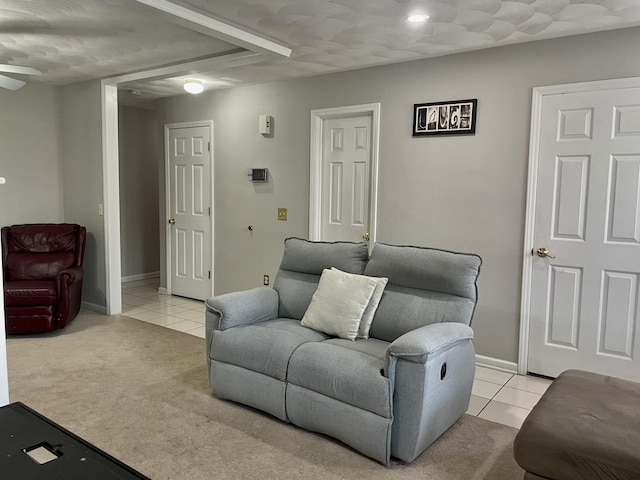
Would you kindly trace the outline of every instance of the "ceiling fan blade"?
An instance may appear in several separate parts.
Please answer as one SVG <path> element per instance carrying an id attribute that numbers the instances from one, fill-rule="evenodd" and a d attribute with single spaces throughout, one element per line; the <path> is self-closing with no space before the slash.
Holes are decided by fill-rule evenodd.
<path id="1" fill-rule="evenodd" d="M 21 66 L 17 66 L 5 64 L 0 64 L 0 72 L 11 73 L 30 75 L 41 75 L 41 72 L 33 68 L 29 67 Z"/>
<path id="2" fill-rule="evenodd" d="M 0 88 L 3 88 L 11 90 L 16 90 L 20 88 L 25 85 L 25 81 L 17 80 L 0 74 Z"/>

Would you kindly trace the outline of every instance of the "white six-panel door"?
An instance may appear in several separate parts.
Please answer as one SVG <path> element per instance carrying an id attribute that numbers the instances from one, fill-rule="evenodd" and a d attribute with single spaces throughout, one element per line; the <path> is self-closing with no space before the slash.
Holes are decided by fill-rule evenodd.
<path id="1" fill-rule="evenodd" d="M 211 177 L 210 126 L 195 126 L 182 128 L 168 128 L 169 197 L 170 259 L 170 289 L 172 294 L 202 300 L 212 296 L 211 261 L 212 242 L 211 227 Z"/>
<path id="2" fill-rule="evenodd" d="M 327 241 L 351 241 L 358 242 L 369 239 L 370 196 L 371 142 L 371 133 L 372 119 L 370 114 L 325 119 L 323 123 L 322 174 L 321 239 Z"/>
<path id="3" fill-rule="evenodd" d="M 535 191 L 535 215 L 533 237 L 529 318 L 528 371 L 554 377 L 566 369 L 575 368 L 640 381 L 640 321 L 638 305 L 640 270 L 640 88 L 616 88 L 543 96 L 539 128 L 537 184 Z"/>

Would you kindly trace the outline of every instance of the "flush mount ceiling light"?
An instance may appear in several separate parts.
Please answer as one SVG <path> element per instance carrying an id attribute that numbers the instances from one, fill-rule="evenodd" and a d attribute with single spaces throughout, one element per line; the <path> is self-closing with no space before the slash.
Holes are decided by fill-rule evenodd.
<path id="1" fill-rule="evenodd" d="M 415 13 L 408 16 L 407 17 L 407 21 L 411 22 L 412 23 L 420 23 L 424 22 L 429 19 L 429 15 L 424 14 L 420 13 Z"/>
<path id="2" fill-rule="evenodd" d="M 202 81 L 195 79 L 188 79 L 184 81 L 184 90 L 191 94 L 197 94 L 201 93 L 204 89 L 204 86 Z"/>

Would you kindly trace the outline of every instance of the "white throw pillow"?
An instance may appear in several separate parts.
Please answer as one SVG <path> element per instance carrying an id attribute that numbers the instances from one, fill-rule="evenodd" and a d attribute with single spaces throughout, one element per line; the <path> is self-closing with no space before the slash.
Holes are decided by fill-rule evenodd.
<path id="1" fill-rule="evenodd" d="M 358 334 L 362 317 L 369 303 L 378 283 L 376 279 L 367 276 L 350 274 L 339 270 L 324 269 L 317 288 L 312 298 L 309 306 L 301 322 L 303 326 L 332 335 L 351 340 L 355 340 Z"/>
<path id="2" fill-rule="evenodd" d="M 369 303 L 364 312 L 361 321 L 357 337 L 356 338 L 369 339 L 369 332 L 377 309 L 385 288 L 388 282 L 388 278 L 384 277 L 367 277 L 369 278 L 373 278 L 377 283 Z"/>

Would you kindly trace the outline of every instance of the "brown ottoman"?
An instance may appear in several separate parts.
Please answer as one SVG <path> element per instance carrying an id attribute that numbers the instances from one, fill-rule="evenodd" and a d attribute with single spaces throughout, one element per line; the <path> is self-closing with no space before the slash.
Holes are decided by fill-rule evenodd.
<path id="1" fill-rule="evenodd" d="M 630 480 L 640 480 L 640 384 L 606 376 L 575 370 L 569 370 L 562 373 L 552 384 L 526 419 L 514 441 L 514 453 L 516 461 L 526 472 L 524 478 L 528 480 L 599 480 L 603 479 Z"/>

